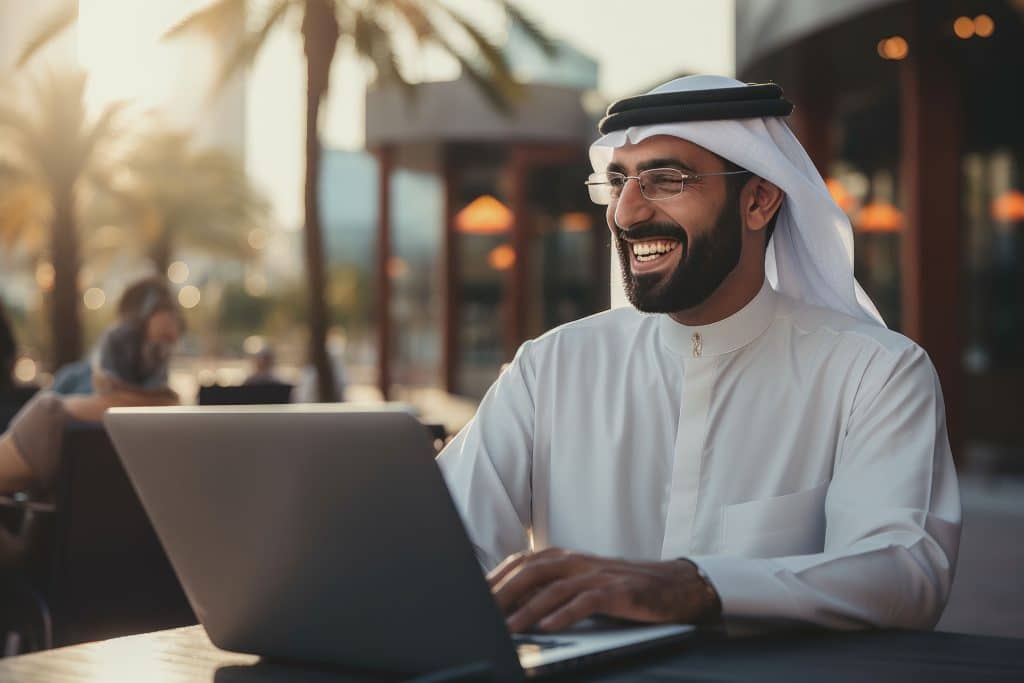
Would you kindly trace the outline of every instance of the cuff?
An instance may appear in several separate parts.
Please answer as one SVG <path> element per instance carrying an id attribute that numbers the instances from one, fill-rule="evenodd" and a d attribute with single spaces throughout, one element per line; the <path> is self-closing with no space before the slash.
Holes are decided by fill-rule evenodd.
<path id="1" fill-rule="evenodd" d="M 705 575 L 717 592 L 721 601 L 723 617 L 766 618 L 786 617 L 796 613 L 792 597 L 782 581 L 776 575 L 778 567 L 772 560 L 732 556 L 711 555 L 688 557 Z"/>

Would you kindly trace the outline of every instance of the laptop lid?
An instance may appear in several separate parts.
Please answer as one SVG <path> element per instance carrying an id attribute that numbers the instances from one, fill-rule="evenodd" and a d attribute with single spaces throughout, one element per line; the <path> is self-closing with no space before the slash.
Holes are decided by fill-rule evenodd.
<path id="1" fill-rule="evenodd" d="M 195 611 L 214 644 L 225 649 L 273 657 L 344 665 L 355 669 L 415 673 L 492 662 L 499 679 L 514 680 L 522 675 L 508 634 L 434 459 L 428 434 L 415 418 L 401 410 L 332 406 L 116 408 L 108 411 L 103 421 Z"/>

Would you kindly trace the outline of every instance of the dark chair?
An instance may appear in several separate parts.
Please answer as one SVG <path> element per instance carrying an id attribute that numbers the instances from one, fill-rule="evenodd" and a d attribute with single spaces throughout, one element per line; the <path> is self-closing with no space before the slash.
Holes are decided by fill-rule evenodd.
<path id="1" fill-rule="evenodd" d="M 6 430 L 11 420 L 17 413 L 38 391 L 38 387 L 34 386 L 21 386 L 0 392 L 0 433 Z"/>
<path id="2" fill-rule="evenodd" d="M 0 568 L 0 635 L 4 641 L 4 648 L 0 656 L 14 655 L 52 648 L 52 625 L 48 608 L 42 597 L 32 585 L 24 572 L 18 567 Z M 13 641 L 11 635 L 17 636 Z"/>
<path id="3" fill-rule="evenodd" d="M 171 565 L 102 425 L 76 422 L 66 427 L 59 468 L 53 491 L 53 512 L 48 524 L 37 526 L 27 552 L 27 570 L 50 609 L 54 645 L 59 646 L 192 624 L 197 621 Z"/>
<path id="4" fill-rule="evenodd" d="M 260 384 L 229 386 L 214 385 L 200 387 L 197 399 L 198 405 L 248 405 L 285 404 L 290 402 L 293 385 L 285 383 L 264 383 Z"/>

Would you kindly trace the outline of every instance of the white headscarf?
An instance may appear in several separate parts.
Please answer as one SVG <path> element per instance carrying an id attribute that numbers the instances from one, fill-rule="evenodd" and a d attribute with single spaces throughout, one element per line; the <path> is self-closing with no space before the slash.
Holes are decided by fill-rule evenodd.
<path id="1" fill-rule="evenodd" d="M 885 324 L 874 305 L 853 276 L 853 235 L 849 219 L 832 198 L 823 180 L 800 143 L 780 117 L 667 123 L 636 126 L 608 133 L 590 146 L 590 159 L 595 172 L 603 172 L 611 161 L 614 148 L 635 143 L 656 135 L 669 135 L 692 142 L 746 169 L 778 186 L 786 194 L 766 254 L 765 271 L 770 284 L 781 293 L 817 306 L 826 307 L 863 320 Z M 732 78 L 702 75 L 675 79 L 652 90 L 649 94 L 740 87 L 747 85 Z"/>

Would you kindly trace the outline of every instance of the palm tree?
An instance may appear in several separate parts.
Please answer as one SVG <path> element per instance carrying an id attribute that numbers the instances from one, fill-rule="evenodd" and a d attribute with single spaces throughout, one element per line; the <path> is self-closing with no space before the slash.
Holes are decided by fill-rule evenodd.
<path id="1" fill-rule="evenodd" d="M 131 150 L 125 154 L 117 174 L 105 184 L 104 202 L 98 202 L 100 211 L 106 210 L 107 216 L 94 221 L 108 226 L 120 224 L 131 227 L 121 229 L 118 238 L 106 233 L 104 241 L 121 245 L 137 239 L 139 248 L 146 253 L 158 272 L 165 273 L 176 250 L 182 247 L 195 247 L 216 255 L 234 257 L 249 252 L 246 242 L 248 230 L 266 226 L 269 205 L 249 184 L 241 161 L 228 152 L 212 147 L 198 147 L 187 133 L 156 128 L 141 136 Z"/>
<path id="2" fill-rule="evenodd" d="M 116 105 L 107 106 L 98 117 L 90 118 L 87 114 L 84 99 L 86 75 L 73 69 L 63 73 L 50 73 L 33 83 L 31 104 L 27 107 L 0 100 L 0 204 L 12 210 L 0 212 L 0 235 L 9 243 L 19 239 L 38 240 L 40 232 L 45 232 L 54 274 L 50 316 L 54 368 L 76 360 L 82 355 L 83 344 L 79 305 L 80 236 L 79 232 L 80 198 L 96 170 L 103 164 L 105 149 L 111 138 L 120 107 Z"/>
<path id="3" fill-rule="evenodd" d="M 458 60 L 464 72 L 499 110 L 507 111 L 517 92 L 517 84 L 501 50 L 491 43 L 474 24 L 438 0 L 273 0 L 256 30 L 244 35 L 231 55 L 224 61 L 216 84 L 222 88 L 238 70 L 252 62 L 269 35 L 292 12 L 301 12 L 301 30 L 307 69 L 304 216 L 306 262 L 310 316 L 310 358 L 317 371 L 319 400 L 332 402 L 338 398 L 326 349 L 328 319 L 325 298 L 325 269 L 319 205 L 319 169 L 321 148 L 318 127 L 320 108 L 328 90 L 331 65 L 339 44 L 348 45 L 376 68 L 379 78 L 409 86 L 395 57 L 394 30 L 400 26 L 410 30 L 420 46 L 437 45 Z M 215 0 L 210 5 L 188 16 L 167 34 L 172 37 L 194 32 L 216 33 L 246 12 L 247 0 Z M 492 0 L 550 54 L 553 44 L 507 0 Z M 469 55 L 449 38 L 453 29 L 468 37 L 476 52 Z"/>

